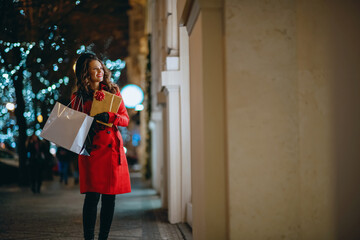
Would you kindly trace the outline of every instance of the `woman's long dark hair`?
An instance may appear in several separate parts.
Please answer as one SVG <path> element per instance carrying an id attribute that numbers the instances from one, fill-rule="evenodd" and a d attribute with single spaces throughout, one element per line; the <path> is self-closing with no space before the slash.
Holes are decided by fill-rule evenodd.
<path id="1" fill-rule="evenodd" d="M 104 75 L 103 80 L 100 84 L 101 88 L 114 94 L 119 91 L 119 87 L 115 83 L 111 82 L 111 72 L 95 54 L 91 53 L 84 53 L 77 59 L 76 63 L 75 72 L 77 80 L 76 83 L 77 88 L 76 90 L 77 94 L 81 94 L 84 97 L 92 97 L 94 92 L 91 88 L 90 82 L 89 65 L 91 61 L 95 60 L 99 61 L 102 66 L 104 70 Z"/>

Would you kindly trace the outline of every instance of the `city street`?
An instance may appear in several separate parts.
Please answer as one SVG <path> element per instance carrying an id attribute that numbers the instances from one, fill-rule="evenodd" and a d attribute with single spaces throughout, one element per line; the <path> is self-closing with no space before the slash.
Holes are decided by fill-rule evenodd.
<path id="1" fill-rule="evenodd" d="M 39 194 L 34 194 L 27 188 L 20 188 L 15 185 L 11 186 L 0 186 L 0 239 L 4 240 L 9 239 L 31 239 L 78 240 L 82 239 L 82 207 L 84 195 L 80 195 L 78 185 L 74 185 L 71 178 L 69 185 L 66 186 L 61 184 L 56 177 L 55 180 L 43 183 L 42 192 Z M 142 182 L 140 178 L 132 175 L 132 193 L 121 195 L 117 195 L 115 213 L 109 239 L 122 239 L 126 240 L 145 239 L 153 240 L 160 239 L 192 239 L 190 229 L 187 225 L 181 224 L 170 224 L 167 220 L 167 214 L 166 210 L 161 209 L 161 202 L 159 197 L 153 189 L 147 187 L 147 184 Z M 98 220 L 95 231 L 96 237 L 98 232 L 99 222 Z"/>

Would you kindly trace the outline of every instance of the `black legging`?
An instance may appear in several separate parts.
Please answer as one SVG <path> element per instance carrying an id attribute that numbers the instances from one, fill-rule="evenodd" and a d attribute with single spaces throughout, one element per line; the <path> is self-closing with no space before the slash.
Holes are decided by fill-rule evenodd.
<path id="1" fill-rule="evenodd" d="M 94 239 L 94 232 L 97 214 L 97 207 L 100 197 L 100 193 L 88 192 L 85 197 L 83 209 L 83 224 L 84 236 L 85 240 L 90 240 Z M 108 238 L 108 236 L 113 218 L 115 202 L 115 195 L 110 195 L 102 194 L 101 204 L 100 221 L 100 225 L 99 240 L 104 240 Z"/>

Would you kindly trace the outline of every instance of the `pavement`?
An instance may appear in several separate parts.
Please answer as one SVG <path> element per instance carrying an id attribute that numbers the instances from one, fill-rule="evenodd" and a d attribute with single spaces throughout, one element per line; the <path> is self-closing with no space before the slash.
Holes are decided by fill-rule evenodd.
<path id="1" fill-rule="evenodd" d="M 56 177 L 53 181 L 44 182 L 40 194 L 33 194 L 29 188 L 21 188 L 15 185 L 0 186 L 0 240 L 20 239 L 29 240 L 35 239 L 40 240 L 78 240 L 83 239 L 82 234 L 82 208 L 84 197 L 79 191 L 79 186 L 74 184 L 72 179 L 69 180 L 69 185 L 61 184 Z M 166 239 L 177 240 L 192 240 L 191 229 L 185 224 L 170 224 L 167 219 L 167 211 L 161 208 L 161 201 L 155 190 L 151 189 L 148 184 L 143 182 L 139 176 L 132 174 L 132 192 L 127 194 L 117 195 L 116 200 L 115 211 L 109 239 L 130 240 L 137 240 L 141 239 L 148 240 Z M 97 221 L 95 235 L 97 236 L 99 228 L 99 221 Z M 98 208 L 98 215 L 101 209 Z"/>

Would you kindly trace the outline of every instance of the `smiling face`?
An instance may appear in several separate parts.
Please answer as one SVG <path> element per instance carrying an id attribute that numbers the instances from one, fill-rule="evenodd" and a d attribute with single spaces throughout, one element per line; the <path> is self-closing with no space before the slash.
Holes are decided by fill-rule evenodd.
<path id="1" fill-rule="evenodd" d="M 90 77 L 91 82 L 96 83 L 102 82 L 103 81 L 104 73 L 104 69 L 102 65 L 99 61 L 95 60 L 92 60 L 89 64 L 89 69 L 88 69 Z"/>

